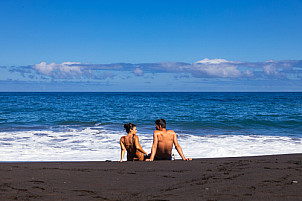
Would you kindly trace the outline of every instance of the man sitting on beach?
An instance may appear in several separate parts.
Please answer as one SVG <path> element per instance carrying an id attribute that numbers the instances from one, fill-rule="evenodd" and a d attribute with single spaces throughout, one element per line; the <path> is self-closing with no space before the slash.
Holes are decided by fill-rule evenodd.
<path id="1" fill-rule="evenodd" d="M 190 158 L 185 158 L 185 157 L 180 146 L 177 141 L 177 137 L 174 131 L 172 130 L 166 130 L 166 123 L 164 119 L 159 119 L 155 121 L 156 126 L 156 130 L 154 131 L 153 140 L 153 146 L 152 146 L 150 159 L 147 159 L 147 161 L 160 160 L 171 160 L 172 158 L 171 154 L 172 152 L 173 145 L 174 143 L 176 149 L 183 160 L 193 160 Z"/>

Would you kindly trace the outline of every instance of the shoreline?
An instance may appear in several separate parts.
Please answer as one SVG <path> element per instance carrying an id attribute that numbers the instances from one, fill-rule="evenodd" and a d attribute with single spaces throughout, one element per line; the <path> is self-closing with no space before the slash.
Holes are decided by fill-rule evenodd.
<path id="1" fill-rule="evenodd" d="M 101 162 L 99 163 L 106 162 L 119 162 L 119 160 L 106 160 L 102 161 L 98 160 L 90 160 L 84 161 L 86 160 L 81 161 L 71 160 L 62 161 L 58 160 L 59 161 L 52 160 L 54 161 L 49 160 L 51 161 L 0 161 L 0 165 L 2 163 L 88 163 Z M 275 156 L 298 155 L 302 155 L 302 153 L 287 153 L 283 154 L 276 154 L 258 155 L 243 156 L 225 157 L 215 157 L 197 158 L 192 158 L 192 160 L 204 160 L 211 159 L 209 160 L 222 159 L 236 159 L 245 158 L 264 157 Z M 173 161 L 183 161 L 180 159 L 176 159 L 174 160 L 170 160 Z M 130 161 L 126 161 L 126 157 L 125 157 L 123 162 L 128 162 Z M 146 162 L 144 161 L 137 161 L 140 162 Z M 132 162 L 131 160 L 130 162 Z"/>
<path id="2" fill-rule="evenodd" d="M 0 162 L 0 200 L 283 200 L 302 200 L 302 154 L 283 154 L 281 155 L 272 155 L 243 157 L 211 158 L 194 159 L 190 161 L 180 161 L 130 162 L 81 161 L 55 162 Z"/>

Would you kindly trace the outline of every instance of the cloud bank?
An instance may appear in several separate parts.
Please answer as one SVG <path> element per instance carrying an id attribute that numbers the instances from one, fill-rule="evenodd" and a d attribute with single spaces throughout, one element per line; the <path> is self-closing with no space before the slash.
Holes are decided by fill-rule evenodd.
<path id="1" fill-rule="evenodd" d="M 135 64 L 127 63 L 101 64 L 90 64 L 78 62 L 64 62 L 60 64 L 43 62 L 34 65 L 10 68 L 10 72 L 20 72 L 22 75 L 35 74 L 48 77 L 54 79 L 81 79 L 83 78 L 95 80 L 100 79 L 105 79 L 109 77 L 113 77 L 113 73 L 108 73 L 108 71 L 125 72 L 130 72 L 136 76 L 144 76 L 144 74 L 153 73 L 151 74 L 163 73 L 186 74 L 198 78 L 203 78 L 210 79 L 214 78 L 231 79 L 267 80 L 277 79 L 302 80 L 302 60 L 295 60 L 273 61 L 273 60 L 262 62 L 229 61 L 224 59 L 210 59 L 206 58 L 193 63 L 177 62 L 144 63 Z"/>

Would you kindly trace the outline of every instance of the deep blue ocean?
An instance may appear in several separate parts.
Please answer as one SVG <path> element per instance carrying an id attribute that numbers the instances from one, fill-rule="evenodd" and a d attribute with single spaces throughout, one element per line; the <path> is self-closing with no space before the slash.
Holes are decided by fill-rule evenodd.
<path id="1" fill-rule="evenodd" d="M 182 147 L 192 157 L 216 157 L 292 153 L 302 152 L 301 142 L 302 134 L 302 93 L 0 93 L 0 161 L 71 160 L 104 160 L 110 158 L 119 159 L 119 138 L 124 135 L 123 124 L 130 122 L 136 124 L 141 143 L 148 152 L 152 144 L 152 135 L 155 127 L 154 120 L 164 118 L 167 123 L 167 129 L 173 129 L 177 134 Z"/>

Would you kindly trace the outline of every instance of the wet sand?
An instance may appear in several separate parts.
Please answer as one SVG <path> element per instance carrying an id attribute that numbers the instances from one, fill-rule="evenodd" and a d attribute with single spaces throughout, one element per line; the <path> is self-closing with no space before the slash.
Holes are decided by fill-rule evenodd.
<path id="1" fill-rule="evenodd" d="M 198 159 L 191 161 L 177 161 L 132 162 L 50 162 L 0 163 L 0 200 L 87 200 L 205 200 L 209 201 L 220 200 L 258 200 L 272 200 L 289 201 L 302 200 L 302 154 L 293 154 L 289 155 L 281 155 L 250 157 L 232 158 Z"/>

